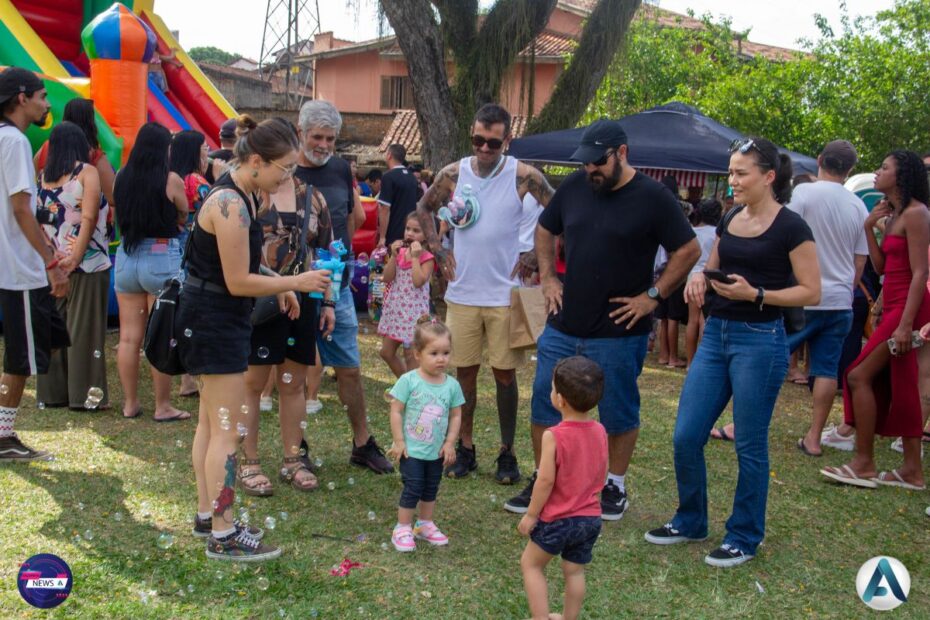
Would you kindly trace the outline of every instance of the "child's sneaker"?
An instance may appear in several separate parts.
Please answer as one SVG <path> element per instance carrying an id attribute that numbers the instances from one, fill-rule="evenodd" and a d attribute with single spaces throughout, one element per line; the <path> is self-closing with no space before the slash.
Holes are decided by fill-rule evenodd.
<path id="1" fill-rule="evenodd" d="M 434 546 L 443 546 L 448 544 L 448 538 L 438 528 L 432 521 L 420 521 L 418 520 L 414 529 L 415 538 L 423 540 Z"/>
<path id="2" fill-rule="evenodd" d="M 212 518 L 200 519 L 196 514 L 192 532 L 195 537 L 204 538 L 209 538 L 212 534 Z M 260 528 L 243 523 L 236 518 L 234 525 L 237 531 L 244 530 L 250 535 L 259 540 L 261 540 L 265 532 Z"/>
<path id="3" fill-rule="evenodd" d="M 412 527 L 409 525 L 399 525 L 394 528 L 392 535 L 391 541 L 395 549 L 400 552 L 411 552 L 415 550 L 416 546 Z"/>
<path id="4" fill-rule="evenodd" d="M 271 396 L 266 397 L 262 396 L 259 403 L 259 410 L 262 412 L 268 412 L 272 411 L 273 407 L 273 401 Z"/>
<path id="5" fill-rule="evenodd" d="M 853 451 L 855 447 L 855 433 L 848 436 L 841 435 L 835 425 L 831 424 L 823 430 L 821 434 L 821 445 L 844 451 Z"/>
<path id="6" fill-rule="evenodd" d="M 234 534 L 222 539 L 217 539 L 211 535 L 206 544 L 206 556 L 211 559 L 245 562 L 254 562 L 272 559 L 279 557 L 281 553 L 281 549 L 263 543 L 243 529 L 239 529 Z"/>

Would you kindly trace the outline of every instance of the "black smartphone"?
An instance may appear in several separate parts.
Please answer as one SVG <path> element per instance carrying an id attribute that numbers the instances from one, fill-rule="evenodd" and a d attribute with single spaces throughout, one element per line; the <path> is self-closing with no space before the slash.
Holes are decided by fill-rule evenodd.
<path id="1" fill-rule="evenodd" d="M 729 277 L 723 272 L 721 270 L 713 269 L 708 270 L 704 270 L 703 273 L 708 279 L 727 284 L 732 284 L 737 281 Z"/>

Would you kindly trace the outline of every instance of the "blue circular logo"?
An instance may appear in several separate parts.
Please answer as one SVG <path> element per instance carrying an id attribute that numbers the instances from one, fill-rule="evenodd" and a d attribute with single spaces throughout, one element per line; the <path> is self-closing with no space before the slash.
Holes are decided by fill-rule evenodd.
<path id="1" fill-rule="evenodd" d="M 44 609 L 53 608 L 64 602 L 69 596 L 73 585 L 72 572 L 67 563 L 59 557 L 53 554 L 38 554 L 30 558 L 21 565 L 17 578 L 19 593 L 26 602 L 35 607 Z"/>

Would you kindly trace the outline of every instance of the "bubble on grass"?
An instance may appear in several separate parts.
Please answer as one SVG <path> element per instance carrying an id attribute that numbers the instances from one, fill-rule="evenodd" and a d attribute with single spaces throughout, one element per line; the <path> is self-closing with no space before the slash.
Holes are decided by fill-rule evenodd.
<path id="1" fill-rule="evenodd" d="M 291 337 L 289 339 L 288 337 L 287 344 L 289 346 L 294 346 L 296 342 L 295 338 Z"/>
<path id="2" fill-rule="evenodd" d="M 231 424 L 228 419 L 220 419 L 219 424 L 220 428 L 225 431 L 229 430 L 231 428 Z"/>
<path id="3" fill-rule="evenodd" d="M 306 420 L 301 420 L 299 424 L 299 425 L 301 429 L 306 429 L 308 424 Z"/>
<path id="4" fill-rule="evenodd" d="M 355 481 L 353 477 L 349 477 L 347 480 L 347 482 L 349 486 L 353 486 L 355 483 Z"/>
<path id="5" fill-rule="evenodd" d="M 498 498 L 497 498 L 496 494 L 492 494 L 494 493 L 490 494 L 489 498 L 492 504 L 494 504 L 496 503 Z"/>
<path id="6" fill-rule="evenodd" d="M 274 530 L 277 524 L 276 519 L 271 516 L 267 516 L 264 521 L 264 526 L 269 530 Z"/>
<path id="7" fill-rule="evenodd" d="M 174 536 L 166 532 L 159 535 L 157 539 L 156 543 L 159 548 L 163 550 L 167 550 L 172 547 L 175 541 Z"/>
<path id="8" fill-rule="evenodd" d="M 193 593 L 195 590 L 195 588 L 193 584 L 188 584 L 186 588 L 188 592 L 189 593 Z"/>
<path id="9" fill-rule="evenodd" d="M 305 449 L 301 448 L 299 451 L 299 455 L 302 457 L 306 457 L 307 456 L 307 452 Z"/>
<path id="10" fill-rule="evenodd" d="M 94 350 L 93 354 L 94 358 L 99 359 L 101 358 L 102 354 L 103 353 L 99 350 Z"/>
<path id="11" fill-rule="evenodd" d="M 264 359 L 268 358 L 270 354 L 270 352 L 268 348 L 264 346 L 262 346 L 257 349 L 257 354 L 259 358 Z"/>
<path id="12" fill-rule="evenodd" d="M 0 385 L 0 395 L 5 395 L 9 393 L 9 386 L 5 384 L 1 384 L 3 385 Z"/>
<path id="13" fill-rule="evenodd" d="M 293 379 L 293 375 L 290 373 L 283 373 L 282 375 L 282 379 L 283 383 L 287 384 L 291 383 Z"/>
<path id="14" fill-rule="evenodd" d="M 117 522 L 121 522 L 123 519 L 123 515 L 121 512 L 117 512 L 113 514 L 113 520 Z"/>
<path id="15" fill-rule="evenodd" d="M 362 543 L 367 542 L 368 538 L 366 534 L 365 533 L 361 533 L 356 536 L 356 541 Z"/>
<path id="16" fill-rule="evenodd" d="M 314 465 L 318 468 L 323 466 L 323 459 L 319 457 L 317 457 L 314 461 Z"/>
<path id="17" fill-rule="evenodd" d="M 46 406 L 44 402 L 38 402 L 37 407 L 39 408 L 37 409 L 43 410 L 47 407 Z"/>
<path id="18" fill-rule="evenodd" d="M 256 586 L 259 590 L 264 591 L 268 590 L 270 583 L 266 577 L 262 576 L 256 580 Z"/>
<path id="19" fill-rule="evenodd" d="M 533 362 L 537 361 L 537 357 L 535 354 L 530 356 L 530 361 L 534 361 Z"/>
<path id="20" fill-rule="evenodd" d="M 286 616 L 286 612 L 283 608 L 279 608 L 278 611 L 278 613 L 279 617 L 283 618 Z"/>
<path id="21" fill-rule="evenodd" d="M 79 545 L 82 541 L 82 539 L 80 535 L 79 534 L 75 534 L 72 539 L 72 541 L 75 545 Z"/>
<path id="22" fill-rule="evenodd" d="M 327 485 L 327 487 L 330 491 L 335 490 L 336 486 L 334 482 L 329 482 Z"/>
<path id="23" fill-rule="evenodd" d="M 315 608 L 311 608 L 310 613 L 310 615 L 313 619 L 314 618 L 318 617 L 319 613 L 317 609 Z"/>
<path id="24" fill-rule="evenodd" d="M 279 519 L 282 521 L 287 521 L 289 517 L 288 513 L 284 511 L 283 511 L 279 513 Z"/>
<path id="25" fill-rule="evenodd" d="M 215 580 L 217 581 L 221 581 L 224 579 L 224 575 L 222 571 L 218 570 L 217 570 L 214 575 Z"/>
<path id="26" fill-rule="evenodd" d="M 73 429 L 73 423 L 70 421 L 69 420 L 66 424 L 66 429 L 70 431 L 71 430 Z"/>
<path id="27" fill-rule="evenodd" d="M 240 411 L 242 415 L 248 415 L 250 411 L 248 405 L 243 404 L 240 408 Z"/>
<path id="28" fill-rule="evenodd" d="M 250 520 L 250 515 L 247 510 L 240 512 L 240 516 L 239 520 L 244 524 L 249 524 Z"/>
<path id="29" fill-rule="evenodd" d="M 83 502 L 78 502 L 77 505 L 78 510 L 84 511 L 85 505 Z"/>
<path id="30" fill-rule="evenodd" d="M 94 535 L 91 529 L 86 529 L 83 535 L 85 539 L 89 541 L 94 539 Z"/>
<path id="31" fill-rule="evenodd" d="M 178 439 L 177 441 L 176 439 L 175 446 L 180 449 L 184 447 L 184 444 L 182 440 Z"/>
<path id="32" fill-rule="evenodd" d="M 375 512 L 373 511 L 368 511 L 367 516 L 368 520 L 371 521 L 375 521 L 377 517 Z"/>
<path id="33" fill-rule="evenodd" d="M 142 518 L 147 518 L 151 516 L 151 507 L 149 501 L 143 501 L 140 505 L 140 513 Z"/>
<path id="34" fill-rule="evenodd" d="M 190 328 L 186 328 L 183 333 L 185 337 L 190 338 L 192 335 L 192 331 Z"/>
<path id="35" fill-rule="evenodd" d="M 381 550 L 383 551 L 387 551 L 389 547 L 388 548 L 388 544 L 383 542 L 382 544 L 381 542 Z"/>

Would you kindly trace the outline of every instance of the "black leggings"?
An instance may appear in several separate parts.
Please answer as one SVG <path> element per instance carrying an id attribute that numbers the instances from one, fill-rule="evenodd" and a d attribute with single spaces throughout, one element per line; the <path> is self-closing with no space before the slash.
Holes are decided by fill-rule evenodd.
<path id="1" fill-rule="evenodd" d="M 443 465 L 442 459 L 430 460 L 423 460 L 411 457 L 400 459 L 400 471 L 402 479 L 404 485 L 399 503 L 400 508 L 409 509 L 415 509 L 419 501 L 428 502 L 435 501 L 438 491 L 442 475 Z"/>

